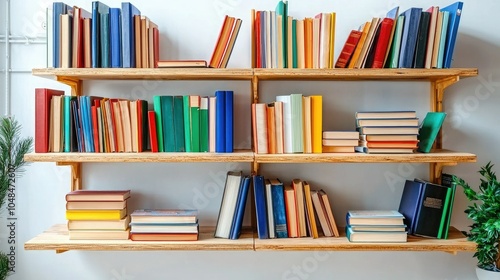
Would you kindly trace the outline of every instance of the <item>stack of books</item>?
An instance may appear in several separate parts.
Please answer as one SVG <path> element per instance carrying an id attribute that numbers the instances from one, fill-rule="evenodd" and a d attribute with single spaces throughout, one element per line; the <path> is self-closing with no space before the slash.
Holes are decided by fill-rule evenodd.
<path id="1" fill-rule="evenodd" d="M 359 146 L 355 148 L 356 151 L 366 153 L 412 153 L 417 149 L 419 129 L 418 119 L 415 111 L 366 111 L 364 112 L 357 112 L 355 116 L 356 120 L 356 129 L 360 134 Z"/>
<path id="2" fill-rule="evenodd" d="M 130 231 L 131 235 L 131 240 L 136 241 L 194 241 L 198 240 L 198 227 L 197 210 L 190 210 L 156 209 L 152 210 L 146 209 L 141 209 L 139 210 L 135 210 L 131 215 Z"/>
<path id="3" fill-rule="evenodd" d="M 350 242 L 371 242 L 390 243 L 407 242 L 407 236 L 406 227 L 403 221 L 404 217 L 402 214 L 397 211 L 391 210 L 361 210 L 359 211 L 348 211 L 346 218 L 347 225 L 346 228 L 346 236 Z"/>
<path id="4" fill-rule="evenodd" d="M 456 39 L 463 6 L 463 2 L 456 2 L 445 7 L 432 6 L 426 10 L 416 7 L 410 8 L 399 14 L 399 7 L 392 8 L 383 18 L 375 17 L 360 26 L 358 30 L 352 30 L 349 35 L 335 65 L 338 68 L 450 68 L 451 66 Z"/>
<path id="5" fill-rule="evenodd" d="M 98 240 L 102 239 L 125 240 L 129 239 L 129 226 L 130 218 L 127 214 L 127 200 L 130 196 L 130 190 L 119 190 L 115 191 L 101 190 L 80 190 L 71 192 L 66 195 L 66 217 L 68 221 L 69 240 Z"/>
<path id="6" fill-rule="evenodd" d="M 355 153 L 355 147 L 357 147 L 359 143 L 359 131 L 323 131 L 323 142 L 322 140 L 323 147 L 323 153 Z"/>
<path id="7" fill-rule="evenodd" d="M 47 63 L 49 67 L 60 68 L 155 68 L 159 59 L 159 28 L 154 22 L 144 15 L 132 4 L 128 2 L 123 2 L 120 7 L 113 8 L 99 1 L 93 1 L 91 9 L 87 10 L 81 7 L 73 6 L 60 2 L 54 2 L 51 8 L 47 8 Z"/>

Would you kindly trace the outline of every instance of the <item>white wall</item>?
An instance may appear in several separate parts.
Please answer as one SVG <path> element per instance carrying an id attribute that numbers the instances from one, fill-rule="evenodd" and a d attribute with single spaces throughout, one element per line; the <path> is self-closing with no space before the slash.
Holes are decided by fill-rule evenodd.
<path id="1" fill-rule="evenodd" d="M 324 279 L 339 278 L 364 279 L 475 279 L 472 253 L 449 254 L 438 252 L 207 252 L 96 252 L 74 251 L 58 254 L 52 251 L 25 251 L 22 244 L 56 223 L 64 223 L 64 194 L 69 191 L 70 173 L 68 167 L 58 167 L 51 163 L 36 163 L 29 166 L 23 178 L 18 180 L 16 209 L 18 218 L 16 273 L 9 279 L 197 279 Z M 500 9 L 500 2 L 494 1 L 465 1 L 454 58 L 453 67 L 478 67 L 480 76 L 466 79 L 446 90 L 445 106 L 449 114 L 444 125 L 444 147 L 478 154 L 478 163 L 447 167 L 445 171 L 460 175 L 475 185 L 479 182 L 477 170 L 488 161 L 500 162 L 499 148 L 496 142 L 500 136 L 497 119 L 500 90 L 500 57 L 498 50 L 500 35 L 497 31 L 500 21 L 495 12 Z M 115 189 L 132 188 L 133 194 L 131 208 L 198 206 L 201 225 L 214 225 L 221 199 L 223 174 L 230 169 L 241 169 L 249 173 L 249 164 L 84 164 L 83 186 L 92 189 Z M 277 1 L 210 0 L 174 1 L 141 0 L 133 2 L 145 14 L 158 24 L 161 34 L 161 59 L 209 59 L 225 13 L 244 19 L 243 24 L 229 64 L 231 68 L 250 68 L 249 9 L 274 10 Z M 288 181 L 296 177 L 309 180 L 314 188 L 324 188 L 332 199 L 334 213 L 341 226 L 347 209 L 378 209 L 397 208 L 404 179 L 418 177 L 427 178 L 428 164 L 295 164 L 262 166 L 262 174 Z M 324 129 L 352 129 L 354 125 L 354 112 L 359 110 L 412 109 L 422 118 L 429 108 L 429 85 L 425 83 L 390 82 L 265 82 L 262 87 L 263 100 L 272 100 L 275 95 L 296 93 L 325 95 Z M 154 94 L 182 94 L 193 93 L 210 95 L 217 89 L 232 89 L 236 91 L 237 116 L 235 146 L 250 148 L 250 117 L 249 108 L 250 84 L 246 82 L 121 82 L 85 82 L 84 91 L 94 95 L 117 95 L 129 98 L 145 97 L 150 100 Z M 375 16 L 382 16 L 396 4 L 402 11 L 414 5 L 425 8 L 433 5 L 445 6 L 452 1 L 372 1 L 308 1 L 289 0 L 289 15 L 301 18 L 328 11 L 337 11 L 336 55 L 340 50 L 349 31 Z M 34 136 L 34 87 L 49 87 L 70 90 L 66 86 L 25 73 L 12 74 L 12 112 L 23 125 L 23 135 Z M 35 35 L 40 32 L 47 1 L 24 0 L 11 2 L 12 34 Z M 45 47 L 41 45 L 13 45 L 12 50 L 12 69 L 29 69 L 45 66 Z M 460 191 L 456 197 L 452 223 L 464 231 L 469 223 L 463 212 L 467 201 Z M 73 0 L 67 3 L 91 9 L 91 0 Z M 6 248 L 7 227 L 0 226 L 2 248 Z M 117 7 L 121 4 L 119 0 L 107 0 L 106 4 Z M 0 65 L 4 65 L 3 46 L 0 44 Z M 0 19 L 4 14 L 3 0 L 0 4 Z M 197 199 L 200 192 L 205 194 L 206 200 Z"/>

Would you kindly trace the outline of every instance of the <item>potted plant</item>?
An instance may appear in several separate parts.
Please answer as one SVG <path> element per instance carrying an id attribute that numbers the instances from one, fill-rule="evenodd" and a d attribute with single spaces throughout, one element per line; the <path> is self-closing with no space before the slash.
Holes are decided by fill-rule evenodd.
<path id="1" fill-rule="evenodd" d="M 4 211 L 5 199 L 11 189 L 12 176 L 17 177 L 22 171 L 22 167 L 27 164 L 24 160 L 24 155 L 32 150 L 33 139 L 31 137 L 23 138 L 20 137 L 21 130 L 21 126 L 14 118 L 8 117 L 1 117 L 0 120 L 0 212 Z M 0 280 L 6 279 L 9 273 L 9 257 L 4 253 L 0 251 Z"/>
<path id="2" fill-rule="evenodd" d="M 455 176 L 453 180 L 456 184 L 462 186 L 464 192 L 468 200 L 474 202 L 464 211 L 473 222 L 467 235 L 468 239 L 475 242 L 477 246 L 474 256 L 478 262 L 476 272 L 479 279 L 500 279 L 500 260 L 499 249 L 500 227 L 500 185 L 492 168 L 494 165 L 490 162 L 482 167 L 479 172 L 482 177 L 477 191 L 470 187 L 469 184 L 462 179 Z M 489 275 L 494 278 L 483 278 L 483 275 Z"/>

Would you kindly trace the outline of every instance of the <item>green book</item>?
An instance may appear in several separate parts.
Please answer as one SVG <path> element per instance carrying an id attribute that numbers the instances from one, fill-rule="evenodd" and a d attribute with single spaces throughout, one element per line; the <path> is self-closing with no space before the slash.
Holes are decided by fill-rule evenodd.
<path id="1" fill-rule="evenodd" d="M 445 234 L 446 231 L 447 233 L 447 218 L 449 210 L 450 210 L 449 207 L 451 196 L 452 191 L 451 188 L 446 187 L 447 189 L 446 195 L 443 206 L 443 210 L 441 218 L 441 220 L 438 232 L 437 238 L 442 239 L 444 238 Z"/>
<path id="2" fill-rule="evenodd" d="M 447 11 L 442 11 L 442 22 L 441 34 L 438 51 L 437 68 L 443 68 L 443 65 L 446 41 L 449 18 L 449 12 Z"/>
<path id="3" fill-rule="evenodd" d="M 456 191 L 456 185 L 453 181 L 453 175 L 449 174 L 443 173 L 441 177 L 441 184 L 444 186 L 451 188 L 451 192 L 450 201 L 448 205 L 448 209 L 445 224 L 445 232 L 444 230 L 442 239 L 447 239 L 448 237 L 449 229 L 451 222 L 452 212 L 454 203 L 454 199 Z"/>
<path id="4" fill-rule="evenodd" d="M 175 147 L 175 152 L 185 152 L 185 142 L 184 123 L 183 100 L 183 96 L 173 96 L 173 114 L 174 136 L 175 141 L 174 146 Z"/>
<path id="5" fill-rule="evenodd" d="M 161 96 L 154 96 L 153 99 L 153 106 L 156 118 L 157 135 L 158 147 L 158 152 L 164 152 L 163 139 L 163 130 L 162 121 L 161 100 Z"/>
<path id="6" fill-rule="evenodd" d="M 200 151 L 203 152 L 208 152 L 209 150 L 209 130 L 208 117 L 209 119 L 208 112 L 208 97 L 202 97 L 200 101 L 200 111 L 199 109 L 200 115 Z"/>
<path id="7" fill-rule="evenodd" d="M 161 96 L 162 116 L 163 135 L 164 145 L 164 152 L 175 152 L 175 132 L 174 127 L 173 96 Z"/>
<path id="8" fill-rule="evenodd" d="M 198 96 L 191 96 L 190 99 L 191 124 L 191 144 L 192 152 L 200 152 L 200 110 L 199 106 L 200 102 L 200 97 Z"/>
<path id="9" fill-rule="evenodd" d="M 189 100 L 190 96 L 186 95 L 184 96 L 183 97 L 183 104 L 184 124 L 184 135 L 185 151 L 188 152 L 192 152 L 191 143 L 191 130 L 190 111 Z"/>
<path id="10" fill-rule="evenodd" d="M 298 68 L 298 58 L 297 45 L 296 28 L 297 20 L 293 18 L 292 23 L 292 62 L 293 66 L 289 68 Z"/>
<path id="11" fill-rule="evenodd" d="M 303 98 L 302 94 L 291 94 L 291 114 L 292 136 L 292 153 L 301 153 L 304 151 L 303 144 L 304 143 L 303 138 L 303 117 L 302 100 Z"/>
<path id="12" fill-rule="evenodd" d="M 418 137 L 419 143 L 418 152 L 429 153 L 432 147 L 447 114 L 443 112 L 428 112 L 422 123 L 420 128 Z"/>
<path id="13" fill-rule="evenodd" d="M 397 19 L 394 33 L 393 42 L 391 46 L 390 52 L 387 61 L 385 68 L 398 68 L 399 56 L 400 51 L 403 28 L 405 16 L 404 15 L 400 15 Z"/>

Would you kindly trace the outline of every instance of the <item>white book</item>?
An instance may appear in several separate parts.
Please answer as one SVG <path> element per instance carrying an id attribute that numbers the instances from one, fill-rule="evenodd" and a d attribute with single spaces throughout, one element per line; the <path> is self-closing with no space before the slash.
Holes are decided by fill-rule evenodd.
<path id="1" fill-rule="evenodd" d="M 230 234 L 230 231 L 236 207 L 241 178 L 242 178 L 242 172 L 234 172 L 230 171 L 227 174 L 219 215 L 216 226 L 215 237 L 225 238 L 229 238 Z"/>
<path id="2" fill-rule="evenodd" d="M 329 48 L 330 42 L 330 36 L 331 32 L 330 31 L 331 15 L 328 13 L 322 13 L 321 17 L 320 38 L 320 42 L 319 59 L 320 63 L 319 67 L 322 68 L 329 68 L 329 60 L 330 54 L 329 55 L 330 46 Z"/>
<path id="3" fill-rule="evenodd" d="M 276 101 L 284 103 L 283 104 L 283 115 L 284 131 L 283 136 L 284 134 L 284 153 L 292 153 L 292 126 L 291 105 L 291 100 L 289 95 L 285 95 L 281 96 L 276 96 Z"/>
<path id="4" fill-rule="evenodd" d="M 266 204 L 268 211 L 267 210 L 269 237 L 270 238 L 276 238 L 275 232 L 274 213 L 272 209 L 273 209 L 272 197 L 271 188 L 271 183 L 269 179 L 266 179 L 265 182 L 266 203 Z"/>

